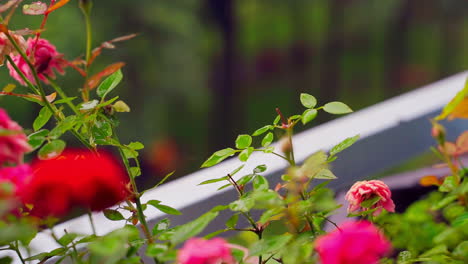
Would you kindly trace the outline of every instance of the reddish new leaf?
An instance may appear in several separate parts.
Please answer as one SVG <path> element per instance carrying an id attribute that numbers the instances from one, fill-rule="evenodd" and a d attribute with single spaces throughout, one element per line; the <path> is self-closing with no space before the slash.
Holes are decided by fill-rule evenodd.
<path id="1" fill-rule="evenodd" d="M 468 131 L 465 131 L 458 137 L 456 142 L 457 152 L 458 155 L 468 152 Z"/>
<path id="2" fill-rule="evenodd" d="M 21 0 L 9 0 L 7 3 L 0 5 L 0 13 L 5 11 L 12 7 L 12 6 L 16 4 Z"/>
<path id="3" fill-rule="evenodd" d="M 47 13 L 49 13 L 59 8 L 60 8 L 69 2 L 71 0 L 61 0 L 57 2 L 54 5 L 50 6 L 46 12 Z"/>
<path id="4" fill-rule="evenodd" d="M 126 64 L 122 62 L 117 62 L 106 67 L 105 69 L 89 78 L 87 83 L 87 87 L 90 91 L 91 90 L 95 88 L 99 85 L 100 81 L 102 78 L 112 74 L 121 68 Z"/>
<path id="5" fill-rule="evenodd" d="M 93 50 L 90 58 L 88 64 L 89 65 L 94 61 L 97 56 L 99 56 L 104 48 L 109 49 L 114 49 L 115 47 L 113 44 L 113 43 L 118 42 L 125 41 L 135 37 L 138 34 L 131 34 L 127 35 L 115 38 L 105 42 L 101 43 L 101 45 L 94 49 Z"/>
<path id="6" fill-rule="evenodd" d="M 425 187 L 434 185 L 436 186 L 440 186 L 442 183 L 442 181 L 437 177 L 433 175 L 423 176 L 419 181 L 420 185 L 425 186 Z"/>
<path id="7" fill-rule="evenodd" d="M 25 98 L 26 99 L 38 102 L 43 102 L 42 97 L 38 95 L 32 94 L 18 94 L 10 92 L 6 92 L 0 91 L 0 95 L 7 95 Z M 55 99 L 57 94 L 55 92 L 51 94 L 45 97 L 48 102 L 53 102 Z"/>
<path id="8" fill-rule="evenodd" d="M 23 5 L 23 13 L 26 15 L 43 15 L 47 10 L 47 4 L 39 1 L 28 4 Z"/>
<path id="9" fill-rule="evenodd" d="M 456 118 L 463 119 L 468 119 L 468 97 L 465 97 L 453 110 L 448 117 L 449 120 L 452 120 Z"/>

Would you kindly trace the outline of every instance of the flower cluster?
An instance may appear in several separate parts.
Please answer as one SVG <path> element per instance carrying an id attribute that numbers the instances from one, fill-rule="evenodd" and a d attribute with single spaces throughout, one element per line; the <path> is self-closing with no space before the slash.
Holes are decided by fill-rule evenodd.
<path id="1" fill-rule="evenodd" d="M 38 75 L 39 79 L 48 84 L 47 78 L 55 78 L 54 69 L 62 75 L 64 72 L 64 67 L 66 66 L 66 62 L 63 58 L 63 54 L 58 53 L 55 46 L 48 41 L 44 39 L 29 38 L 26 43 L 26 48 L 25 53 L 31 60 Z M 20 54 L 11 55 L 12 60 L 30 82 L 36 84 L 34 75 L 28 64 Z M 24 80 L 12 65 L 8 62 L 8 66 L 11 76 L 21 84 L 26 85 Z"/>

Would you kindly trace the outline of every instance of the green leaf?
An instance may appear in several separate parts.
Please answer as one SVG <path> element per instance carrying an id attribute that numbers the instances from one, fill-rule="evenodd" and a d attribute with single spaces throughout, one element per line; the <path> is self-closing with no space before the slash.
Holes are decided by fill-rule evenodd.
<path id="1" fill-rule="evenodd" d="M 28 138 L 28 143 L 32 148 L 34 150 L 40 147 L 45 141 L 49 133 L 49 130 L 45 129 L 43 129 L 29 135 Z"/>
<path id="2" fill-rule="evenodd" d="M 330 183 L 330 181 L 325 181 L 321 183 L 316 186 L 312 189 L 312 191 L 316 191 L 319 190 L 324 187 Z"/>
<path id="3" fill-rule="evenodd" d="M 110 104 L 111 104 L 118 99 L 119 99 L 119 96 L 115 96 L 115 97 L 97 105 L 96 107 L 101 108 Z"/>
<path id="4" fill-rule="evenodd" d="M 250 247 L 250 252 L 249 252 L 251 256 L 257 256 L 269 253 L 275 253 L 279 250 L 286 246 L 287 243 L 292 239 L 292 235 L 288 233 L 284 233 L 286 234 L 276 236 L 266 237 L 258 241 Z"/>
<path id="5" fill-rule="evenodd" d="M 226 176 L 222 177 L 216 179 L 212 179 L 204 181 L 197 185 L 202 185 L 214 183 L 227 180 L 229 178 Z"/>
<path id="6" fill-rule="evenodd" d="M 241 197 L 240 199 L 233 202 L 229 204 L 229 208 L 233 211 L 247 212 L 254 207 L 255 203 L 255 200 L 250 197 Z"/>
<path id="7" fill-rule="evenodd" d="M 181 215 L 182 213 L 176 209 L 169 206 L 158 203 L 152 203 L 148 202 L 148 204 L 152 205 L 154 207 L 164 213 L 174 215 Z"/>
<path id="8" fill-rule="evenodd" d="M 170 220 L 166 218 L 162 220 L 156 224 L 155 225 L 152 230 L 152 234 L 155 235 L 157 235 L 166 230 L 169 229 L 170 225 Z"/>
<path id="9" fill-rule="evenodd" d="M 365 200 L 361 203 L 361 207 L 366 208 L 370 208 L 381 200 L 381 197 L 380 196 L 376 196 L 370 199 Z"/>
<path id="10" fill-rule="evenodd" d="M 315 119 L 318 113 L 319 112 L 315 109 L 306 109 L 302 115 L 302 119 L 301 120 L 304 125 L 308 123 L 314 119 Z"/>
<path id="11" fill-rule="evenodd" d="M 457 257 L 466 261 L 468 260 L 468 240 L 466 240 L 457 245 L 458 246 L 453 250 L 453 254 L 456 258 Z"/>
<path id="12" fill-rule="evenodd" d="M 250 156 L 253 152 L 254 148 L 253 147 L 249 147 L 241 151 L 241 153 L 239 155 L 239 160 L 243 162 L 246 162 Z"/>
<path id="13" fill-rule="evenodd" d="M 361 136 L 357 135 L 352 137 L 347 138 L 333 147 L 330 151 L 330 156 L 333 156 L 354 144 L 360 137 Z"/>
<path id="14" fill-rule="evenodd" d="M 274 120 L 273 123 L 273 125 L 277 125 L 279 122 L 281 118 L 280 115 L 277 115 Z"/>
<path id="15" fill-rule="evenodd" d="M 313 96 L 309 94 L 305 93 L 301 93 L 300 96 L 300 100 L 303 106 L 307 108 L 312 108 L 316 106 L 317 102 L 316 98 Z"/>
<path id="16" fill-rule="evenodd" d="M 238 136 L 235 142 L 237 150 L 238 149 L 244 149 L 250 146 L 252 142 L 252 137 L 249 135 L 243 134 Z"/>
<path id="17" fill-rule="evenodd" d="M 121 81 L 123 77 L 121 70 L 119 68 L 119 70 L 115 72 L 104 80 L 99 86 L 96 91 L 98 96 L 101 98 L 105 97 L 108 93 L 114 89 Z"/>
<path id="18" fill-rule="evenodd" d="M 146 250 L 146 255 L 149 257 L 156 257 L 168 251 L 168 246 L 164 244 L 149 244 Z"/>
<path id="19" fill-rule="evenodd" d="M 264 149 L 263 150 L 264 153 L 272 153 L 273 152 L 275 148 L 272 146 L 270 146 Z"/>
<path id="20" fill-rule="evenodd" d="M 49 136 L 50 137 L 55 139 L 60 137 L 63 134 L 69 130 L 73 129 L 77 122 L 77 116 L 76 116 L 72 115 L 74 116 L 69 116 L 64 119 L 58 123 L 56 127 L 50 131 Z"/>
<path id="21" fill-rule="evenodd" d="M 138 167 L 130 167 L 130 173 L 133 178 L 134 178 L 141 175 L 141 169 Z"/>
<path id="22" fill-rule="evenodd" d="M 268 180 L 264 177 L 260 175 L 256 175 L 254 179 L 253 180 L 253 186 L 255 190 L 267 190 L 269 189 L 269 185 Z"/>
<path id="23" fill-rule="evenodd" d="M 261 173 L 265 171 L 266 171 L 267 168 L 266 165 L 262 164 L 264 165 L 259 165 L 252 171 L 256 174 L 257 173 Z"/>
<path id="24" fill-rule="evenodd" d="M 208 224 L 218 216 L 219 212 L 209 212 L 204 214 L 198 218 L 186 224 L 179 226 L 174 232 L 170 240 L 172 244 L 176 245 L 188 239 L 197 235 L 205 229 Z"/>
<path id="25" fill-rule="evenodd" d="M 263 147 L 268 147 L 272 142 L 274 138 L 274 136 L 272 132 L 269 132 L 263 139 L 261 144 L 262 144 Z"/>
<path id="26" fill-rule="evenodd" d="M 65 248 L 57 248 L 49 252 L 47 252 L 41 253 L 30 257 L 24 260 L 28 261 L 37 260 L 41 260 L 55 256 L 60 256 L 66 253 L 67 249 Z"/>
<path id="27" fill-rule="evenodd" d="M 235 228 L 239 218 L 239 214 L 235 214 L 231 216 L 226 222 L 226 227 L 231 229 Z"/>
<path id="28" fill-rule="evenodd" d="M 449 176 L 445 178 L 443 183 L 440 187 L 439 185 L 439 191 L 442 192 L 449 192 L 453 191 L 456 187 L 456 185 L 455 180 L 453 176 Z"/>
<path id="29" fill-rule="evenodd" d="M 103 209 L 104 216 L 108 219 L 112 221 L 118 221 L 126 219 L 124 217 L 119 211 L 111 209 L 105 209 L 104 211 Z"/>
<path id="30" fill-rule="evenodd" d="M 253 174 L 249 174 L 247 175 L 246 175 L 240 178 L 237 182 L 239 185 L 246 185 L 247 183 L 251 181 L 254 176 Z"/>
<path id="31" fill-rule="evenodd" d="M 458 198 L 457 195 L 450 195 L 446 197 L 434 204 L 431 209 L 434 210 L 438 210 L 446 206 L 457 199 Z"/>
<path id="32" fill-rule="evenodd" d="M 324 168 L 325 169 L 322 169 L 313 176 L 314 179 L 325 179 L 327 180 L 334 179 L 338 178 L 328 169 Z"/>
<path id="33" fill-rule="evenodd" d="M 91 131 L 96 140 L 102 140 L 108 138 L 112 136 L 112 128 L 110 124 L 111 123 L 105 122 L 96 121 L 95 125 L 91 127 Z"/>
<path id="34" fill-rule="evenodd" d="M 236 152 L 234 149 L 230 148 L 225 148 L 227 149 L 223 149 L 216 152 L 211 156 L 202 164 L 202 168 L 214 166 L 215 165 L 227 158 L 231 156 Z"/>
<path id="35" fill-rule="evenodd" d="M 36 118 L 33 123 L 33 129 L 36 131 L 43 127 L 50 119 L 52 116 L 52 112 L 47 107 L 43 107 Z"/>
<path id="36" fill-rule="evenodd" d="M 468 212 L 465 212 L 457 217 L 457 218 L 453 220 L 452 225 L 453 226 L 455 227 L 464 225 L 468 225 Z"/>
<path id="37" fill-rule="evenodd" d="M 329 172 L 327 171 L 321 171 L 324 169 L 328 169 L 329 164 L 327 162 L 327 157 L 326 153 L 322 151 L 318 151 L 306 159 L 304 163 L 301 167 L 294 167 L 290 169 L 289 173 L 293 178 L 302 177 L 315 178 L 319 172 L 323 174 L 322 177 L 330 177 Z"/>
<path id="38" fill-rule="evenodd" d="M 448 250 L 446 245 L 439 245 L 425 252 L 418 257 L 420 257 L 422 258 L 437 255 L 444 254 L 448 254 L 450 253 Z"/>
<path id="39" fill-rule="evenodd" d="M 263 127 L 256 130 L 252 135 L 253 136 L 258 136 L 274 128 L 272 125 L 267 125 Z"/>
<path id="40" fill-rule="evenodd" d="M 303 118 L 302 117 L 302 115 L 294 115 L 290 117 L 289 116 L 288 120 L 293 121 L 297 119 Z"/>
<path id="41" fill-rule="evenodd" d="M 130 143 L 126 146 L 134 150 L 140 150 L 144 148 L 144 145 L 140 142 L 132 142 Z"/>
<path id="42" fill-rule="evenodd" d="M 58 156 L 62 153 L 66 146 L 66 145 L 65 141 L 61 140 L 54 140 L 50 142 L 45 144 L 38 152 L 38 158 L 42 160 L 52 159 L 53 158 Z"/>
<path id="43" fill-rule="evenodd" d="M 78 97 L 66 97 L 68 98 L 63 98 L 56 101 L 54 101 L 55 106 L 56 105 L 58 104 L 62 104 L 66 103 L 71 102 Z"/>
<path id="44" fill-rule="evenodd" d="M 242 165 L 240 166 L 231 172 L 230 175 L 232 176 L 238 173 L 245 165 Z"/>
<path id="45" fill-rule="evenodd" d="M 259 220 L 259 222 L 264 224 L 282 215 L 284 209 L 280 207 L 276 208 L 273 208 L 265 211 L 261 216 Z"/>
<path id="46" fill-rule="evenodd" d="M 353 112 L 351 108 L 345 104 L 341 102 L 330 102 L 325 105 L 323 109 L 327 112 L 331 114 L 344 114 Z"/>
<path id="47" fill-rule="evenodd" d="M 231 184 L 229 183 L 227 184 L 226 184 L 222 186 L 217 189 L 218 191 L 226 188 L 231 186 Z"/>
<path id="48" fill-rule="evenodd" d="M 57 242 L 61 245 L 64 246 L 66 246 L 71 243 L 74 239 L 78 237 L 78 234 L 74 233 L 67 233 L 60 238 L 59 238 Z"/>

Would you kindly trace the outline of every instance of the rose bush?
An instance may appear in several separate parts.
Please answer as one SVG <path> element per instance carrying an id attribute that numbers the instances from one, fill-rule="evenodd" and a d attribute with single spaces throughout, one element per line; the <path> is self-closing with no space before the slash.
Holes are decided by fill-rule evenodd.
<path id="1" fill-rule="evenodd" d="M 92 0 L 79 0 L 78 4 L 87 25 L 85 56 L 71 61 L 66 60 L 72 55 L 58 53 L 54 44 L 41 37 L 49 16 L 60 10 L 69 0 L 29 3 L 22 6 L 24 14 L 42 16 L 42 22 L 37 30 L 17 29 L 8 22 L 22 1 L 10 0 L 0 4 L 0 55 L 7 60 L 10 76 L 23 86 L 13 93 L 14 84 L 10 84 L 0 94 L 18 97 L 38 104 L 41 108 L 33 124 L 25 131 L 0 108 L 0 252 L 13 252 L 21 263 L 35 262 L 112 263 L 215 263 L 219 264 L 246 263 L 315 263 L 332 264 L 361 263 L 467 263 L 468 220 L 467 215 L 468 188 L 467 171 L 458 158 L 466 149 L 466 133 L 454 143 L 446 141 L 443 126 L 437 122 L 447 118 L 466 118 L 468 84 L 433 121 L 433 134 L 438 144 L 434 150 L 450 169 L 450 175 L 428 182 L 438 186 L 438 191 L 427 198 L 412 205 L 402 214 L 393 214 L 395 208 L 389 187 L 381 180 L 360 181 L 353 185 L 347 194 L 349 216 L 362 219 L 338 225 L 329 218 L 341 205 L 336 204 L 327 183 L 337 179 L 329 166 L 340 152 L 358 141 L 359 135 L 346 138 L 328 151 L 317 151 L 299 165 L 295 158 L 293 136 L 296 126 L 310 124 L 321 111 L 335 115 L 351 113 L 351 108 L 342 102 L 330 102 L 320 105 L 314 96 L 304 93 L 299 96 L 304 112 L 287 117 L 278 108 L 274 121 L 248 134 L 239 135 L 233 146 L 217 151 L 203 163 L 201 167 L 211 167 L 234 155 L 242 162 L 247 162 L 254 151 L 277 156 L 290 164 L 279 182 L 271 182 L 263 175 L 268 168 L 260 163 L 247 175 L 240 175 L 243 165 L 221 177 L 204 181 L 200 185 L 225 182 L 220 188 L 234 188 L 239 196 L 229 204 L 216 206 L 193 221 L 173 227 L 168 218 L 150 226 L 144 213 L 150 206 L 164 213 L 177 215 L 182 213 L 158 200 L 141 201 L 143 192 L 137 188 L 135 180 L 141 173 L 139 151 L 145 147 L 139 142 L 122 143 L 117 134 L 119 113 L 131 111 L 129 105 L 110 95 L 123 78 L 121 70 L 125 63 L 117 62 L 100 69 L 95 69 L 93 63 L 105 49 L 114 49 L 116 43 L 133 38 L 133 34 L 106 41 L 92 48 L 90 20 Z M 57 236 L 54 231 L 55 223 L 77 207 L 88 212 L 93 234 L 80 234 L 64 231 L 64 236 Z M 83 85 L 71 96 L 54 81 L 56 72 L 63 73 L 67 65 L 83 77 Z M 57 245 L 54 251 L 30 254 L 30 241 L 46 228 Z M 102 236 L 97 234 L 90 211 L 100 211 L 111 221 L 121 221 L 122 227 Z M 230 214 L 224 228 L 199 239 L 205 227 L 222 212 Z M 236 245 L 218 237 L 229 230 L 254 236 L 240 245 Z M 85 149 L 69 148 L 63 138 L 64 133 L 72 135 Z M 31 163 L 23 163 L 24 155 L 33 151 Z M 0 263 L 8 263 L 12 256 L 0 255 Z M 279 150 L 272 146 L 275 137 L 282 142 Z M 326 233 L 324 225 L 335 225 L 336 230 Z M 121 164 L 113 157 L 120 155 Z M 26 42 L 22 35 L 31 35 Z M 158 185 L 172 175 L 168 174 Z"/>

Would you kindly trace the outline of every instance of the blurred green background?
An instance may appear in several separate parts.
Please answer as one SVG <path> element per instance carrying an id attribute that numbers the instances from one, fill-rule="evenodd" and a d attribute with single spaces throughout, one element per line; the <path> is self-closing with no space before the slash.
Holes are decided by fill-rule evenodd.
<path id="1" fill-rule="evenodd" d="M 316 96 L 320 103 L 341 100 L 357 110 L 466 69 L 468 65 L 468 1 L 463 0 L 188 0 L 100 0 L 94 2 L 92 17 L 95 46 L 104 41 L 131 33 L 139 33 L 138 37 L 126 42 L 117 43 L 117 50 L 105 50 L 90 70 L 95 74 L 108 64 L 124 60 L 124 82 L 115 93 L 131 106 L 131 113 L 118 114 L 121 119 L 120 136 L 124 142 L 139 140 L 147 145 L 142 158 L 146 179 L 152 181 L 177 168 L 176 175 L 180 176 L 197 169 L 212 151 L 232 145 L 237 134 L 253 132 L 257 128 L 272 121 L 276 114 L 274 108 L 279 107 L 285 115 L 300 113 L 299 93 L 307 92 Z M 43 36 L 51 41 L 70 60 L 84 54 L 85 45 L 83 20 L 76 1 L 71 1 L 64 8 L 51 14 Z M 24 128 L 29 128 L 38 110 L 37 106 L 19 99 L 2 96 L 0 103 Z M 73 69 L 68 68 L 66 77 L 59 77 L 57 81 L 72 95 L 84 82 Z M 42 18 L 17 14 L 11 24 L 13 28 L 38 28 Z M 0 74 L 2 87 L 13 81 L 4 67 Z M 328 120 L 322 117 L 315 124 Z"/>

